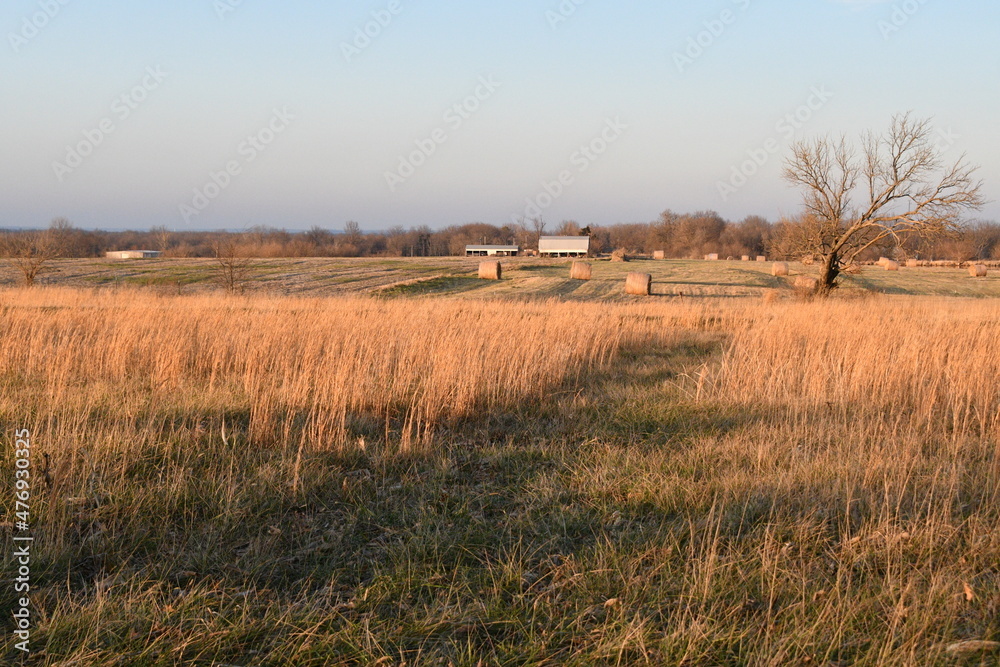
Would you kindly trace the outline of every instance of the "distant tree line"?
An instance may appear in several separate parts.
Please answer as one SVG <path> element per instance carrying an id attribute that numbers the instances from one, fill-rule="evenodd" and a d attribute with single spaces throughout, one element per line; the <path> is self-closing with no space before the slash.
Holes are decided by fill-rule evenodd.
<path id="1" fill-rule="evenodd" d="M 78 229 L 61 217 L 45 230 L 0 230 L 0 253 L 30 276 L 44 263 L 55 258 L 96 258 L 111 250 L 160 250 L 167 257 L 190 258 L 218 258 L 220 244 L 243 256 L 261 258 L 298 257 L 417 257 L 463 255 L 467 244 L 517 244 L 524 248 L 536 248 L 541 235 L 591 235 L 594 252 L 608 253 L 619 248 L 636 255 L 661 250 L 670 258 L 700 258 L 709 253 L 718 253 L 722 258 L 765 254 L 774 259 L 799 259 L 796 244 L 791 242 L 805 223 L 802 217 L 771 222 L 757 215 L 731 222 L 713 211 L 677 213 L 667 210 L 654 222 L 583 226 L 572 220 L 551 226 L 539 219 L 498 226 L 485 223 L 472 223 L 433 230 L 426 226 L 406 228 L 399 226 L 380 232 L 365 231 L 353 220 L 337 230 L 315 227 L 302 233 L 269 227 L 253 227 L 241 232 L 211 231 L 173 231 L 159 226 L 146 231 L 110 231 Z M 869 259 L 888 254 L 955 261 L 1000 259 L 1000 223 L 973 220 L 954 233 L 927 239 L 912 238 L 900 247 L 874 246 L 860 259 Z"/>

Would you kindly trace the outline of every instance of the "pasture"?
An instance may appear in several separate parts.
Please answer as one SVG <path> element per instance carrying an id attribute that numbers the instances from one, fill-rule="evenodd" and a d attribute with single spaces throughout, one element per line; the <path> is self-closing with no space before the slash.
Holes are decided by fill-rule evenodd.
<path id="1" fill-rule="evenodd" d="M 962 269 L 863 270 L 827 301 L 797 296 L 792 281 L 813 268 L 794 264 L 789 278 L 772 278 L 769 264 L 689 261 L 594 262 L 592 281 L 569 281 L 569 261 L 511 259 L 500 282 L 476 279 L 477 259 L 261 260 L 244 294 L 221 293 L 211 260 L 64 261 L 33 290 L 8 286 L 0 290 L 0 405 L 5 431 L 32 430 L 34 665 L 910 665 L 995 664 L 1000 636 L 1000 462 L 996 456 L 1000 427 L 1000 278 L 973 279 Z M 629 270 L 653 275 L 652 297 L 626 297 L 622 289 Z M 5 446 L 0 463 L 13 488 L 13 446 Z M 15 656 L 7 615 L 0 660 Z M 10 562 L 12 524 L 3 523 L 4 562 Z M 12 609 L 16 594 L 5 584 L 0 606 Z M 6 491 L 0 504 L 12 516 L 13 494 Z"/>

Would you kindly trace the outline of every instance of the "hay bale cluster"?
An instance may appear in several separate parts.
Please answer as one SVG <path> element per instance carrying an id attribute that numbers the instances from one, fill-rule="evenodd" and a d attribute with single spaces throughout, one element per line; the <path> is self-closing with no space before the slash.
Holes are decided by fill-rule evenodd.
<path id="1" fill-rule="evenodd" d="M 651 274 L 646 274 L 633 272 L 628 274 L 626 281 L 626 294 L 632 295 L 647 296 L 651 295 Z"/>
<path id="2" fill-rule="evenodd" d="M 586 262 L 574 261 L 571 267 L 570 278 L 574 280 L 591 280 L 592 276 L 592 265 Z"/>
<path id="3" fill-rule="evenodd" d="M 484 261 L 479 264 L 479 278 L 486 280 L 502 280 L 502 271 L 501 262 L 497 261 Z"/>

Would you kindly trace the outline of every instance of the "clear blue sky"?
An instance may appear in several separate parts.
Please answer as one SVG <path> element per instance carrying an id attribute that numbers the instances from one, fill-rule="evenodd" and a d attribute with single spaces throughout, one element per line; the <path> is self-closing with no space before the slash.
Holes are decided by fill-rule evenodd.
<path id="1" fill-rule="evenodd" d="M 425 224 L 436 227 L 475 221 L 505 224 L 534 200 L 548 222 L 605 223 L 654 220 L 666 207 L 681 211 L 713 209 L 733 219 L 756 213 L 772 218 L 798 210 L 799 198 L 779 177 L 791 138 L 885 128 L 893 113 L 909 110 L 935 120 L 948 159 L 966 153 L 981 169 L 989 200 L 1000 200 L 1000 135 L 995 122 L 1000 103 L 1000 5 L 994 1 L 732 0 L 615 3 L 604 0 L 566 0 L 569 17 L 559 14 L 560 0 L 287 2 L 210 0 L 147 3 L 100 0 L 6 0 L 0 9 L 0 71 L 3 85 L 0 226 L 40 226 L 61 215 L 80 227 L 214 229 L 264 224 L 301 230 L 316 225 L 337 229 L 352 218 L 369 230 Z M 344 49 L 379 11 L 386 26 L 346 56 Z M 754 153 L 762 163 L 744 183 L 732 173 Z M 452 107 L 478 92 L 481 98 L 459 113 Z M 419 141 L 434 154 L 409 160 Z M 981 217 L 1000 219 L 999 204 L 991 203 Z M 719 184 L 740 185 L 722 195 Z M 796 123 L 778 121 L 798 111 Z M 82 143 L 83 156 L 67 155 Z M 595 153 L 578 152 L 593 141 Z"/>

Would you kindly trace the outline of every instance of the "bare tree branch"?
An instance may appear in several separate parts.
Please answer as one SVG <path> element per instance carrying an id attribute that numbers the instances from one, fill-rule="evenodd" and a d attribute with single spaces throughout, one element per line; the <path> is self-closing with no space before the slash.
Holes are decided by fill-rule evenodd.
<path id="1" fill-rule="evenodd" d="M 795 143 L 784 170 L 784 179 L 802 190 L 805 216 L 797 223 L 802 229 L 784 242 L 790 253 L 822 257 L 821 290 L 825 292 L 835 287 L 838 275 L 865 250 L 889 242 L 897 246 L 913 236 L 926 237 L 949 232 L 957 228 L 962 215 L 983 205 L 982 182 L 976 178 L 976 167 L 969 165 L 964 154 L 952 166 L 944 167 L 940 152 L 930 141 L 933 129 L 930 120 L 918 120 L 907 114 L 895 115 L 885 135 L 867 133 L 862 137 L 860 157 L 845 139 L 822 138 Z"/>
<path id="2" fill-rule="evenodd" d="M 34 286 L 36 280 L 47 268 L 51 261 L 61 257 L 65 251 L 67 236 L 73 228 L 66 218 L 55 218 L 46 230 L 12 231 L 4 233 L 0 241 L 0 252 L 21 274 L 26 287 Z"/>

